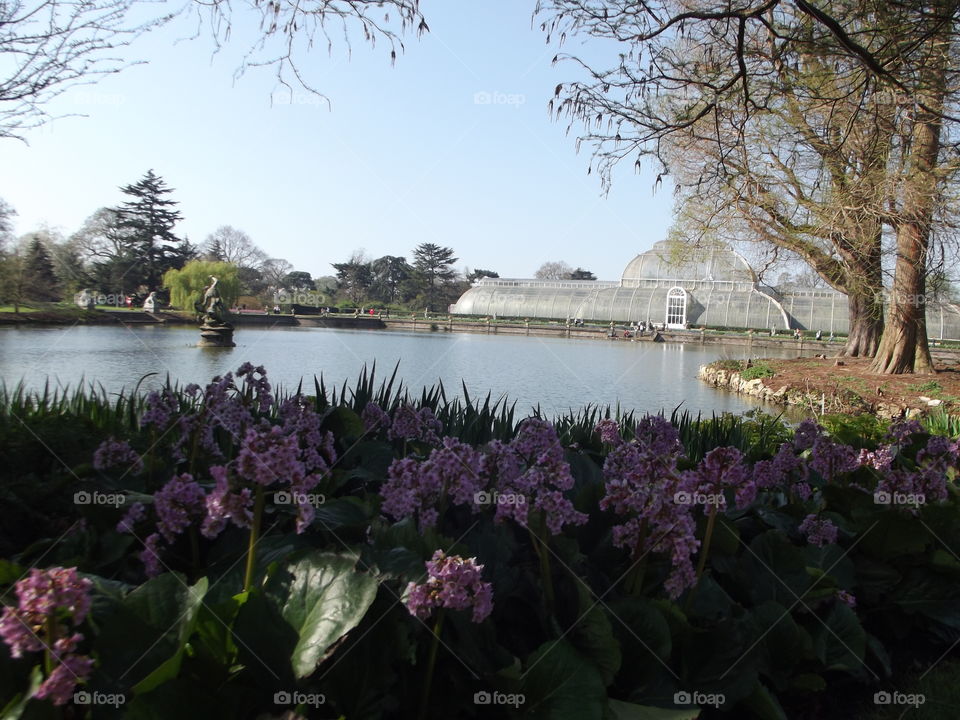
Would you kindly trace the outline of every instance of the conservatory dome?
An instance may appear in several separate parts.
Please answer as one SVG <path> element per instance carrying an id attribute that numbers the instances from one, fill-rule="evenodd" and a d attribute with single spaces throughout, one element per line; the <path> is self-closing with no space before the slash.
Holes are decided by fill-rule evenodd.
<path id="1" fill-rule="evenodd" d="M 722 245 L 693 248 L 663 240 L 629 262 L 619 282 L 483 278 L 464 294 L 450 310 L 454 314 L 625 322 L 645 322 L 676 328 L 701 325 L 768 328 L 772 325 L 787 328 L 789 320 L 774 291 L 759 284 L 749 264 L 729 247 Z"/>

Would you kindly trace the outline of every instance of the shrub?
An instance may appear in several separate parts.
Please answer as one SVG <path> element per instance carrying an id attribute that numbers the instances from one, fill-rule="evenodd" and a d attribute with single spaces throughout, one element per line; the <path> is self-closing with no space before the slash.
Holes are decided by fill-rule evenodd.
<path id="1" fill-rule="evenodd" d="M 745 368 L 740 374 L 742 379 L 747 380 L 751 380 L 759 378 L 771 377 L 775 375 L 773 369 L 768 365 L 762 362 L 758 362 L 749 367 Z"/>

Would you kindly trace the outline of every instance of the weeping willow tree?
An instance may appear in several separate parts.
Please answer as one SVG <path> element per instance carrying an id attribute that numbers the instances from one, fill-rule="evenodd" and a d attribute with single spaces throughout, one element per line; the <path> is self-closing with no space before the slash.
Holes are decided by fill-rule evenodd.
<path id="1" fill-rule="evenodd" d="M 210 276 L 218 278 L 217 287 L 225 307 L 230 307 L 235 303 L 239 293 L 238 267 L 234 264 L 216 261 L 195 260 L 189 262 L 180 270 L 173 269 L 166 272 L 163 277 L 163 284 L 170 292 L 171 304 L 176 307 L 189 310 L 193 308 L 193 303 L 202 296 L 204 290 L 210 283 Z"/>

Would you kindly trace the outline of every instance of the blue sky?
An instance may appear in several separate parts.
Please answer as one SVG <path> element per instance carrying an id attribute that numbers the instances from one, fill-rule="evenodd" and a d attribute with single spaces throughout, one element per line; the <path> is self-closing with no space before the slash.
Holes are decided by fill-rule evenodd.
<path id="1" fill-rule="evenodd" d="M 616 279 L 633 256 L 664 237 L 671 221 L 672 195 L 668 185 L 653 193 L 655 169 L 635 174 L 627 163 L 617 175 L 611 193 L 604 198 L 597 175 L 587 175 L 588 150 L 578 155 L 564 122 L 551 121 L 546 108 L 556 83 L 576 77 L 574 66 L 550 64 L 557 51 L 529 21 L 533 3 L 516 0 L 426 0 L 422 7 L 431 31 L 419 39 L 409 35 L 394 68 L 384 43 L 372 49 L 355 34 L 351 58 L 342 44 L 298 56 L 309 80 L 329 97 L 332 107 L 300 89 L 285 94 L 270 69 L 253 69 L 234 82 L 233 75 L 250 34 L 239 17 L 231 46 L 215 56 L 208 38 L 177 42 L 195 31 L 188 17 L 141 39 L 130 50 L 130 57 L 149 61 L 96 83 L 72 89 L 50 109 L 57 114 L 83 113 L 86 117 L 66 117 L 27 134 L 28 144 L 0 139 L 0 195 L 18 211 L 16 230 L 22 234 L 45 224 L 70 234 L 99 207 L 118 204 L 123 198 L 118 189 L 152 168 L 173 187 L 184 219 L 177 229 L 197 244 L 219 225 L 230 224 L 247 232 L 265 251 L 315 275 L 332 274 L 329 263 L 343 261 L 357 248 L 372 256 L 407 255 L 422 241 L 451 246 L 459 258 L 458 267 L 493 269 L 505 277 L 529 277 L 546 260 L 561 260 L 590 269 L 601 279 Z"/>

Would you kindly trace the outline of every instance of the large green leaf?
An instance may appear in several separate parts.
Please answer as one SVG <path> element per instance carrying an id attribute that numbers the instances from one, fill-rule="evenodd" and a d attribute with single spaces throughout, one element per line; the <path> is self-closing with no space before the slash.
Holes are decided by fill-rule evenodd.
<path id="1" fill-rule="evenodd" d="M 377 591 L 377 582 L 371 575 L 355 570 L 355 558 L 332 554 L 313 554 L 302 559 L 286 568 L 294 576 L 281 615 L 296 631 L 299 637 L 291 658 L 295 674 L 300 678 L 310 675 L 335 643 L 359 623 L 375 598 Z"/>
<path id="2" fill-rule="evenodd" d="M 602 677 L 598 669 L 583 658 L 568 641 L 561 639 L 543 644 L 527 658 L 522 679 L 522 692 L 525 697 L 525 707 L 530 717 L 542 720 L 603 720 L 606 703 L 606 692 Z"/>
<path id="3" fill-rule="evenodd" d="M 763 720 L 787 720 L 787 716 L 775 695 L 767 688 L 762 683 L 758 682 L 750 696 L 743 700 L 743 704 L 751 709 L 756 716 Z"/>
<path id="4" fill-rule="evenodd" d="M 136 588 L 116 603 L 112 612 L 103 618 L 95 644 L 95 652 L 101 661 L 93 680 L 107 682 L 112 687 L 133 687 L 136 692 L 146 692 L 176 676 L 179 670 L 186 644 L 194 630 L 198 613 L 208 588 L 207 578 L 201 578 L 194 586 L 188 586 L 181 576 L 166 572 Z"/>
<path id="5" fill-rule="evenodd" d="M 209 585 L 207 577 L 202 577 L 186 591 L 181 615 L 176 627 L 177 636 L 176 640 L 177 644 L 175 653 L 137 684 L 134 688 L 135 693 L 145 693 L 176 677 L 179 672 L 186 646 L 196 626 L 198 613 Z"/>
<path id="6" fill-rule="evenodd" d="M 814 650 L 827 670 L 844 670 L 858 674 L 864 670 L 863 660 L 866 648 L 866 634 L 853 610 L 843 603 L 835 603 L 826 618 L 812 625 L 810 631 L 814 641 Z"/>
<path id="7" fill-rule="evenodd" d="M 602 605 L 594 597 L 582 582 L 577 585 L 579 601 L 579 619 L 568 637 L 581 654 L 600 670 L 605 686 L 610 686 L 621 666 L 621 652 L 619 644 L 613 633 L 610 620 L 607 616 Z"/>
<path id="8" fill-rule="evenodd" d="M 788 607 L 806 592 L 812 583 L 806 570 L 806 560 L 802 550 L 791 543 L 785 535 L 778 531 L 772 530 L 758 536 L 750 543 L 748 551 L 743 554 L 741 579 L 756 605 L 766 601 L 775 601 Z"/>
<path id="9" fill-rule="evenodd" d="M 608 701 L 613 720 L 696 720 L 700 715 L 700 709 L 695 707 L 682 709 L 672 709 L 644 706 L 612 699 Z"/>
<path id="10" fill-rule="evenodd" d="M 752 613 L 758 634 L 762 641 L 758 648 L 758 661 L 761 672 L 774 678 L 781 687 L 789 685 L 791 670 L 800 662 L 812 655 L 812 642 L 808 633 L 797 625 L 787 608 L 771 600 L 754 609 Z"/>

